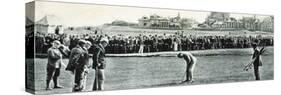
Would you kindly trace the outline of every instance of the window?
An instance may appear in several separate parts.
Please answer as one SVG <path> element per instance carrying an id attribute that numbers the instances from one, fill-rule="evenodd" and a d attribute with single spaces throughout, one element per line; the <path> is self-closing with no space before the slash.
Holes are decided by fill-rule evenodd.
<path id="1" fill-rule="evenodd" d="M 146 26 L 147 24 L 148 23 L 143 23 L 143 26 Z"/>

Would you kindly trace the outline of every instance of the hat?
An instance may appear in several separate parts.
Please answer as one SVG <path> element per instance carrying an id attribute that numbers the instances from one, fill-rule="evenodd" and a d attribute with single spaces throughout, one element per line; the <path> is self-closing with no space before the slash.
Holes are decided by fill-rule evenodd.
<path id="1" fill-rule="evenodd" d="M 89 41 L 86 41 L 86 44 L 91 45 L 93 44 Z"/>
<path id="2" fill-rule="evenodd" d="M 109 42 L 109 40 L 107 38 L 103 38 L 99 41 L 102 42 L 110 43 Z"/>
<path id="3" fill-rule="evenodd" d="M 84 40 L 79 40 L 78 43 L 78 45 L 81 45 L 86 44 L 86 41 Z"/>
<path id="4" fill-rule="evenodd" d="M 257 47 L 257 43 L 252 43 L 252 47 L 255 47 L 253 48 Z"/>
<path id="5" fill-rule="evenodd" d="M 59 45 L 61 44 L 60 41 L 56 40 L 52 42 Z"/>
<path id="6" fill-rule="evenodd" d="M 181 57 L 182 55 L 182 53 L 178 53 L 177 56 L 177 57 Z"/>

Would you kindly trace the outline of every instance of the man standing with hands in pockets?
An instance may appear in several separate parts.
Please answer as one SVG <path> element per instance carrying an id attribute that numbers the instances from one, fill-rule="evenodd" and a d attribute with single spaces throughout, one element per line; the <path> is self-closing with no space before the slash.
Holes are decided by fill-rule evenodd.
<path id="1" fill-rule="evenodd" d="M 106 66 L 105 57 L 105 47 L 108 45 L 109 41 L 107 38 L 103 38 L 101 39 L 99 44 L 94 46 L 93 60 L 93 67 L 91 68 L 95 69 L 96 73 L 95 75 L 95 79 L 92 91 L 98 90 L 102 90 L 104 89 L 103 84 L 104 86 L 104 78 L 105 80 L 104 70 Z"/>

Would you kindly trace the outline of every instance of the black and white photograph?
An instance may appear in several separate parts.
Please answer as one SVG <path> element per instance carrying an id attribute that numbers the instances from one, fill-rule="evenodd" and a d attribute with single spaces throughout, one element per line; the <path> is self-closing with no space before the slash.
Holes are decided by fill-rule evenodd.
<path id="1" fill-rule="evenodd" d="M 84 3 L 57 2 L 41 0 L 31 2 L 26 3 L 25 30 L 25 50 L 26 54 L 25 67 L 25 87 L 26 91 L 34 94 L 53 94 L 83 92 L 133 89 L 162 87 L 198 85 L 255 81 L 274 80 L 274 15 L 228 12 L 206 11 L 177 9 L 124 6 Z"/>

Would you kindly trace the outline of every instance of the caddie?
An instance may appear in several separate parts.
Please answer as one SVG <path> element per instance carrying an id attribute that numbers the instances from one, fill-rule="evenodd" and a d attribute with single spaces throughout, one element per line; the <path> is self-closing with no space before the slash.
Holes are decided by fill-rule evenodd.
<path id="1" fill-rule="evenodd" d="M 73 88 L 73 90 L 74 92 L 81 91 L 84 89 L 85 89 L 86 77 L 88 73 L 88 69 L 90 66 L 89 62 L 89 58 L 88 49 L 90 48 L 91 44 L 91 43 L 84 40 L 79 40 L 77 46 L 71 50 L 70 58 L 69 59 L 69 63 L 66 69 L 67 70 L 72 72 L 73 73 L 74 73 L 75 78 L 74 80 L 75 84 Z"/>

